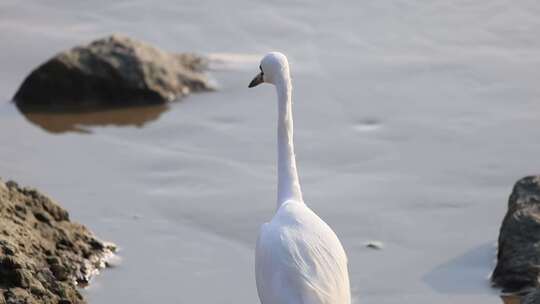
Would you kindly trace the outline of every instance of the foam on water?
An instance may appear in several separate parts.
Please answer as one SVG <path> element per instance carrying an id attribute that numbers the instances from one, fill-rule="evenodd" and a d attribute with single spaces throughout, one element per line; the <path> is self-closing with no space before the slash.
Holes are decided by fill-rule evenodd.
<path id="1" fill-rule="evenodd" d="M 263 55 L 264 54 L 251 54 L 229 53 L 213 53 L 206 55 L 210 62 L 210 69 L 215 70 L 253 70 L 254 65 L 256 67 Z"/>

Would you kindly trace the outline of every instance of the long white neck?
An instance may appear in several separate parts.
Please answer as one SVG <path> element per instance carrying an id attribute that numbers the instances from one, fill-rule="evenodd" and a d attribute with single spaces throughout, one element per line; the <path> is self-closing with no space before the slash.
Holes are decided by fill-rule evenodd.
<path id="1" fill-rule="evenodd" d="M 303 202 L 296 165 L 295 155 L 294 150 L 293 133 L 292 101 L 291 99 L 292 87 L 289 75 L 284 75 L 283 79 L 276 84 L 278 100 L 278 139 L 278 186 L 277 207 L 288 200 L 294 200 L 299 202 Z"/>

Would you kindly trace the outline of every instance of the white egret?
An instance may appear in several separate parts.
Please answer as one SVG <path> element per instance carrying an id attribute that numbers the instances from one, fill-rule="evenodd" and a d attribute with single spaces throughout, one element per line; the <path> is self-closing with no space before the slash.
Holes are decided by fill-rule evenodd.
<path id="1" fill-rule="evenodd" d="M 276 87 L 278 103 L 278 178 L 277 209 L 271 221 L 262 225 L 256 247 L 255 266 L 257 289 L 261 304 L 350 304 L 351 300 L 346 254 L 335 232 L 303 202 L 296 165 L 293 142 L 292 89 L 287 58 L 282 53 L 273 52 L 266 55 L 261 61 L 260 72 L 249 85 L 250 88 L 262 83 L 270 83 Z"/>

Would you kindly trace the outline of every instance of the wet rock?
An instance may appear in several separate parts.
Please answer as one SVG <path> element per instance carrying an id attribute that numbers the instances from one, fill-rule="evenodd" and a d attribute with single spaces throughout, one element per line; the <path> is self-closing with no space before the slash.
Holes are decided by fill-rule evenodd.
<path id="1" fill-rule="evenodd" d="M 540 289 L 536 289 L 532 291 L 531 291 L 521 300 L 521 304 L 540 304 Z"/>
<path id="2" fill-rule="evenodd" d="M 540 176 L 529 176 L 518 181 L 515 185 L 509 199 L 508 209 L 501 226 L 498 243 L 498 247 L 497 264 L 492 276 L 492 281 L 496 286 L 501 287 L 506 291 L 513 292 L 531 288 L 539 287 L 540 261 Z"/>
<path id="3" fill-rule="evenodd" d="M 40 303 L 49 304 L 64 303 L 81 304 L 85 302 L 78 290 L 77 285 L 88 282 L 91 276 L 106 264 L 106 260 L 112 256 L 115 249 L 113 245 L 99 241 L 85 226 L 69 221 L 69 214 L 51 199 L 33 189 L 20 187 L 16 182 L 0 182 L 0 250 L 0 304 L 26 303 Z M 21 214 L 28 215 L 21 218 Z"/>
<path id="4" fill-rule="evenodd" d="M 369 242 L 365 242 L 364 245 L 367 248 L 379 250 L 382 250 L 384 248 L 384 244 L 382 242 L 378 241 L 367 241 Z"/>
<path id="5" fill-rule="evenodd" d="M 87 106 L 112 105 L 117 106 L 164 103 L 184 96 L 194 91 L 212 90 L 207 78 L 202 72 L 206 65 L 206 60 L 194 54 L 176 54 L 165 52 L 145 43 L 120 35 L 113 35 L 108 37 L 94 41 L 87 45 L 77 47 L 60 53 L 37 68 L 25 79 L 14 97 L 19 107 L 41 106 L 43 108 L 53 108 L 57 106 Z"/>

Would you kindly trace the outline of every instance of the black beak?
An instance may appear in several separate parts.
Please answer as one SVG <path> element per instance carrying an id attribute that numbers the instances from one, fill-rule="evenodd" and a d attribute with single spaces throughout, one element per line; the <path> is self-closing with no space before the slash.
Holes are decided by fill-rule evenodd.
<path id="1" fill-rule="evenodd" d="M 262 72 L 258 74 L 257 75 L 250 83 L 248 87 L 251 88 L 256 86 L 264 82 L 263 78 L 263 74 Z"/>

